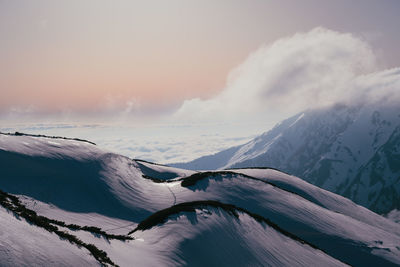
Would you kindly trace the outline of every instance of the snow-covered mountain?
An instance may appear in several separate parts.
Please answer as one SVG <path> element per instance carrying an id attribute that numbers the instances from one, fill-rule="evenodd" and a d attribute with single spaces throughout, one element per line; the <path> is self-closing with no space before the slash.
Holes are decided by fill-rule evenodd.
<path id="1" fill-rule="evenodd" d="M 105 151 L 90 143 L 65 139 L 0 134 L 0 261 L 2 266 L 91 266 L 95 265 L 144 266 L 175 266 L 179 265 L 202 266 L 262 266 L 344 266 L 348 264 L 355 266 L 396 266 L 400 264 L 400 225 L 374 213 L 343 197 L 321 189 L 298 178 L 272 169 L 237 169 L 229 171 L 197 172 L 184 170 L 131 159 Z"/>
<path id="2" fill-rule="evenodd" d="M 243 145 L 231 148 L 213 155 L 203 157 L 188 163 L 173 164 L 172 166 L 195 170 L 222 169 L 244 167 L 272 167 L 300 177 L 313 184 L 351 199 L 357 203 L 380 213 L 386 213 L 394 209 L 400 209 L 400 106 L 372 104 L 354 106 L 336 105 L 329 108 L 311 110 L 303 112 L 281 122 L 271 130 Z"/>

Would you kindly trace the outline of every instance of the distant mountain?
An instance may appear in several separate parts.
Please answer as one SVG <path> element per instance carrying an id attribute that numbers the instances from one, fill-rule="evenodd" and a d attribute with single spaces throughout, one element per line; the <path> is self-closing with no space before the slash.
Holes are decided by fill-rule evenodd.
<path id="1" fill-rule="evenodd" d="M 271 130 L 243 145 L 231 148 L 213 155 L 203 157 L 187 163 L 171 164 L 176 167 L 195 170 L 239 168 L 237 167 L 272 167 L 300 177 L 308 182 L 351 199 L 357 203 L 380 213 L 386 213 L 394 209 L 400 209 L 400 106 L 370 105 L 351 106 L 337 105 L 329 108 L 305 111 L 281 122 Z"/>
<path id="2" fill-rule="evenodd" d="M 32 136 L 0 134 L 0 266 L 7 266 L 183 266 L 348 266 L 398 266 L 400 262 L 400 225 L 374 213 L 345 198 L 314 186 L 296 177 L 271 169 L 238 169 L 226 171 L 194 172 L 132 159 L 103 150 L 92 144 L 76 140 Z"/>

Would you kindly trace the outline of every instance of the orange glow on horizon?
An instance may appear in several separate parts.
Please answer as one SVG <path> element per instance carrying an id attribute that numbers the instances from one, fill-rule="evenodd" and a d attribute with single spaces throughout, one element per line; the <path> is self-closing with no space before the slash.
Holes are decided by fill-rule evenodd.
<path id="1" fill-rule="evenodd" d="M 380 46 L 385 53 L 385 62 L 390 66 L 397 66 L 400 59 L 400 54 L 396 53 L 400 39 L 392 21 L 398 18 L 398 9 L 378 3 L 370 4 L 361 17 L 358 5 L 344 1 L 324 3 L 314 0 L 304 2 L 290 1 L 267 1 L 261 0 L 241 1 L 185 0 L 113 1 L 91 0 L 51 1 L 47 0 L 23 1 L 0 1 L 0 113 L 16 107 L 34 107 L 48 112 L 70 109 L 93 111 L 112 105 L 124 107 L 128 101 L 137 100 L 144 106 L 178 106 L 184 99 L 212 97 L 224 88 L 227 76 L 231 70 L 240 64 L 252 52 L 264 44 L 269 44 L 280 38 L 321 26 L 344 32 L 361 33 L 367 31 L 384 33 Z M 393 19 L 384 20 L 376 15 L 377 11 Z M 369 27 L 359 29 L 359 20 Z M 340 14 L 340 21 L 335 14 Z"/>

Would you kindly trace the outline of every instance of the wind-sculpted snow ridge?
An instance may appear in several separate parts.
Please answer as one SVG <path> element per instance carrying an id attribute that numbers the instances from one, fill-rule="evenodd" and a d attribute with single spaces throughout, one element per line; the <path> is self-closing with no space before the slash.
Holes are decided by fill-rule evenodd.
<path id="1" fill-rule="evenodd" d="M 12 195 L 6 193 L 0 190 L 0 205 L 13 213 L 14 215 L 24 219 L 28 222 L 40 228 L 57 235 L 60 239 L 64 239 L 77 246 L 80 248 L 82 247 L 88 250 L 95 259 L 102 265 L 116 266 L 110 259 L 104 251 L 100 250 L 94 245 L 83 242 L 74 235 L 59 229 L 59 226 L 65 227 L 71 230 L 77 231 L 78 230 L 82 230 L 101 235 L 108 239 L 131 240 L 134 238 L 124 236 L 110 235 L 98 228 L 85 226 L 84 228 L 77 225 L 69 225 L 57 220 L 49 219 L 43 216 L 38 216 L 37 213 L 29 209 L 22 205 L 18 198 Z"/>
<path id="2" fill-rule="evenodd" d="M 121 266 L 165 266 L 188 265 L 192 266 L 219 265 L 239 266 L 248 265 L 292 266 L 396 266 L 400 264 L 400 225 L 355 204 L 347 199 L 314 186 L 296 177 L 271 169 L 236 169 L 220 171 L 194 172 L 127 158 L 77 140 L 40 138 L 28 136 L 0 135 L 0 188 L 4 193 L 17 198 L 22 210 L 30 210 L 29 214 L 34 214 L 79 240 L 84 244 L 91 244 L 99 251 L 103 251 L 113 264 Z M 42 265 L 45 260 L 56 265 L 68 265 L 60 251 L 51 248 L 61 243 L 70 259 L 70 265 L 81 266 L 93 265 L 94 259 L 84 247 L 79 250 L 77 245 L 26 222 L 14 210 L 15 218 L 11 213 L 2 220 L 6 226 L 0 225 L 0 261 L 4 266 L 23 265 Z M 24 245 L 24 238 L 42 239 L 50 240 L 46 252 L 35 262 L 35 255 L 43 253 L 45 241 L 39 242 L 38 249 L 28 244 Z M 28 250 L 30 257 L 8 260 Z M 113 239 L 108 237 L 126 237 L 131 231 L 130 238 Z M 7 240 L 12 240 L 18 247 L 11 246 Z M 17 231 L 23 231 L 24 236 L 19 235 Z"/>
<path id="3" fill-rule="evenodd" d="M 194 201 L 179 204 L 157 212 L 139 224 L 133 231 L 138 237 L 146 238 L 147 236 L 165 232 L 177 233 L 186 240 L 179 245 L 179 253 L 172 258 L 177 258 L 177 263 L 198 266 L 208 266 L 210 262 L 224 266 L 262 265 L 291 266 L 309 266 L 315 264 L 323 266 L 345 266 L 347 265 L 329 256 L 314 246 L 281 229 L 267 219 L 235 206 L 215 201 Z M 196 227 L 187 227 L 192 223 Z"/>
<path id="4" fill-rule="evenodd" d="M 170 216 L 184 212 L 196 212 L 196 209 L 203 209 L 209 207 L 220 209 L 232 216 L 239 218 L 239 212 L 244 213 L 251 217 L 260 223 L 264 223 L 278 231 L 280 233 L 286 236 L 303 244 L 307 244 L 314 248 L 319 249 L 313 245 L 290 233 L 284 230 L 266 218 L 254 213 L 252 213 L 242 208 L 229 204 L 222 203 L 217 201 L 208 200 L 206 201 L 198 201 L 186 202 L 178 204 L 166 209 L 158 211 L 150 216 L 140 223 L 139 223 L 137 227 L 128 234 L 131 234 L 139 230 L 147 230 L 152 228 L 159 224 L 162 224 L 166 222 Z"/>
<path id="5" fill-rule="evenodd" d="M 305 111 L 283 121 L 273 128 L 245 144 L 225 150 L 213 155 L 203 157 L 187 163 L 172 164 L 172 166 L 195 170 L 209 170 L 252 167 L 272 167 L 297 176 L 308 182 L 351 199 L 355 202 L 381 214 L 387 213 L 394 209 L 400 209 L 400 185 L 399 181 L 400 173 L 400 106 L 385 104 L 376 103 L 367 105 L 355 105 L 351 106 L 337 105 L 331 107 Z"/>
<path id="6" fill-rule="evenodd" d="M 0 134 L 6 135 L 23 136 L 38 137 L 42 137 L 54 139 L 58 139 L 71 140 L 85 142 L 94 145 L 96 145 L 96 143 L 84 139 L 76 138 L 71 138 L 59 136 L 40 135 L 36 134 L 31 134 L 18 132 L 12 133 L 6 133 L 0 132 Z"/>
<path id="7" fill-rule="evenodd" d="M 1 266 L 88 266 L 94 266 L 98 265 L 96 259 L 91 256 L 89 252 L 85 249 L 80 248 L 62 240 L 55 234 L 33 226 L 22 220 L 15 217 L 3 207 L 0 207 L 0 258 Z"/>

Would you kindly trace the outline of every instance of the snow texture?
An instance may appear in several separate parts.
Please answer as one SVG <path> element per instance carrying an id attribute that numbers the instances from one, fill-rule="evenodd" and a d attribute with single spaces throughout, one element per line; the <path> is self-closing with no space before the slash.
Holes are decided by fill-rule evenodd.
<path id="1" fill-rule="evenodd" d="M 213 155 L 203 157 L 187 163 L 171 164 L 177 167 L 196 170 L 202 170 L 253 167 L 271 167 L 297 176 L 308 182 L 351 199 L 355 202 L 381 214 L 385 214 L 394 209 L 400 209 L 400 109 L 398 105 L 375 103 L 367 105 L 362 104 L 349 106 L 343 105 L 337 105 L 327 108 L 309 110 L 298 114 L 277 124 L 273 129 L 245 144 L 225 150 Z"/>
<path id="2" fill-rule="evenodd" d="M 211 200 L 231 205 L 239 209 L 233 213 L 213 206 L 194 207 L 192 211 L 173 212 L 163 221 L 156 222 L 150 229 L 134 231 L 131 235 L 135 239 L 126 241 L 113 240 L 81 230 L 77 231 L 62 229 L 105 251 L 112 261 L 120 266 L 166 266 L 187 265 L 194 266 L 227 265 L 232 266 L 255 265 L 284 266 L 342 266 L 348 264 L 355 266 L 395 266 L 400 264 L 400 225 L 357 205 L 350 200 L 314 186 L 298 178 L 275 170 L 263 169 L 239 169 L 227 172 L 198 173 L 131 159 L 101 149 L 94 145 L 78 141 L 37 137 L 5 135 L 0 134 L 0 190 L 16 195 L 26 207 L 45 217 L 83 226 L 97 226 L 110 233 L 127 234 L 156 212 L 174 210 L 175 204 Z M 44 266 L 52 265 L 85 266 L 98 264 L 88 251 L 19 218 L 1 207 L 0 226 L 0 260 L 3 266 Z M 191 181 L 195 181 L 186 185 L 181 181 Z"/>

